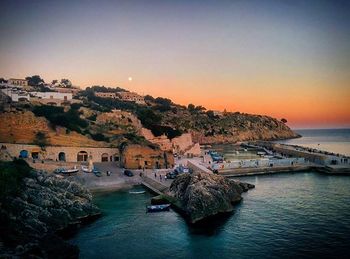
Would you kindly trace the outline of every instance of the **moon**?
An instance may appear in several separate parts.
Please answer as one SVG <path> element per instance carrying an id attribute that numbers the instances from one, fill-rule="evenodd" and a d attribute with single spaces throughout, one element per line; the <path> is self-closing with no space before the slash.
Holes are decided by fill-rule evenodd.
<path id="1" fill-rule="evenodd" d="M 128 81 L 132 81 L 134 79 L 132 77 L 128 77 Z"/>

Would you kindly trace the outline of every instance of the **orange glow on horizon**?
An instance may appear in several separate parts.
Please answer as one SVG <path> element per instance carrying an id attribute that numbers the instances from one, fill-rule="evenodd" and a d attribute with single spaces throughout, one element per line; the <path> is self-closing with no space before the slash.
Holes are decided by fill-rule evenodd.
<path id="1" fill-rule="evenodd" d="M 254 82 L 250 80 L 222 81 L 213 82 L 197 80 L 176 80 L 172 79 L 140 81 L 140 79 L 136 79 L 131 82 L 126 80 L 119 83 L 112 80 L 109 80 L 103 83 L 98 83 L 98 80 L 92 80 L 94 83 L 82 81 L 83 88 L 93 85 L 118 86 L 144 95 L 149 94 L 155 97 L 165 97 L 170 99 L 174 102 L 186 106 L 190 103 L 197 105 L 201 105 L 211 110 L 218 110 L 222 111 L 225 109 L 232 112 L 238 111 L 244 113 L 267 115 L 278 119 L 285 118 L 288 120 L 288 125 L 295 128 L 312 127 L 350 127 L 350 111 L 349 106 L 350 94 L 350 90 L 344 87 L 334 91 L 331 86 L 321 84 L 325 82 L 313 82 L 309 80 L 305 82 L 299 82 L 298 88 L 293 81 L 289 83 L 277 79 Z M 278 85 L 284 85 L 283 89 Z M 303 86 L 307 84 L 307 88 Z"/>

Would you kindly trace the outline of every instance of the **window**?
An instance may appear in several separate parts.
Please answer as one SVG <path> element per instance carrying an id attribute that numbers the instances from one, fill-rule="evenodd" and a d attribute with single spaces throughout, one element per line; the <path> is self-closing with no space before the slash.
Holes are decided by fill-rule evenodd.
<path id="1" fill-rule="evenodd" d="M 77 161 L 80 162 L 84 162 L 88 160 L 88 153 L 85 151 L 80 151 L 77 155 Z"/>

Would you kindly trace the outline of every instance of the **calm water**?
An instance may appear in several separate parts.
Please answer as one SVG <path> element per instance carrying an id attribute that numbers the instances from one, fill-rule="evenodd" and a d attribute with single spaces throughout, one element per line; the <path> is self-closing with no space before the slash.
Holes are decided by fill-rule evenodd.
<path id="1" fill-rule="evenodd" d="M 303 136 L 301 138 L 281 141 L 277 141 L 281 143 L 291 144 L 295 144 L 323 150 L 337 153 L 344 154 L 350 156 L 350 129 L 311 129 L 307 130 L 294 130 Z"/>
<path id="2" fill-rule="evenodd" d="M 214 225 L 195 229 L 186 224 L 182 217 L 173 211 L 153 214 L 145 214 L 145 207 L 152 195 L 148 193 L 135 195 L 125 191 L 96 196 L 95 201 L 104 213 L 103 217 L 80 231 L 71 241 L 81 247 L 81 258 L 239 258 L 248 258 L 252 257 L 267 258 L 317 257 L 324 256 L 336 258 L 350 256 L 350 176 L 329 176 L 316 173 L 304 172 L 305 173 L 270 175 L 251 177 L 243 177 L 242 180 L 255 184 L 257 188 L 244 194 L 244 201 L 236 207 L 235 213 L 227 219 L 222 219 Z"/>

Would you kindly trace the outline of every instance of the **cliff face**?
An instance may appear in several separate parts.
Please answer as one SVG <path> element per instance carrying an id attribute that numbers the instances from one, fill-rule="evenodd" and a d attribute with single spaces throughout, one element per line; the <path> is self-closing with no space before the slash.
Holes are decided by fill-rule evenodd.
<path id="1" fill-rule="evenodd" d="M 0 247 L 0 255 L 6 255 L 17 256 L 26 258 L 32 256 L 36 258 L 49 258 L 53 256 L 57 258 L 77 258 L 79 251 L 77 247 L 68 244 L 54 234 L 58 231 L 62 230 L 74 224 L 79 224 L 82 220 L 99 215 L 100 211 L 96 206 L 92 204 L 92 196 L 90 192 L 78 184 L 67 180 L 57 178 L 56 176 L 32 171 L 29 176 L 23 179 L 21 190 L 18 195 L 10 195 L 0 202 L 0 218 L 1 222 L 0 233 L 0 239 L 7 247 Z"/>
<path id="2" fill-rule="evenodd" d="M 50 126 L 49 122 L 43 117 L 38 117 L 28 110 L 24 112 L 6 112 L 0 113 L 1 122 L 0 131 L 0 142 L 29 144 L 34 143 L 36 133 L 40 131 L 46 134 L 48 138 L 48 145 L 67 146 L 75 146 L 98 147 L 106 146 L 106 143 L 92 140 L 85 136 L 73 131 L 66 133 L 66 129 L 58 127 L 54 131 Z"/>
<path id="3" fill-rule="evenodd" d="M 195 223 L 211 216 L 214 216 L 221 213 L 232 212 L 234 204 L 242 200 L 241 193 L 251 188 L 254 188 L 254 185 L 232 181 L 222 176 L 212 174 L 200 173 L 194 173 L 192 174 L 183 174 L 175 178 L 170 187 L 169 195 L 177 199 L 180 203 L 180 207 L 189 217 L 191 223 Z"/>
<path id="4" fill-rule="evenodd" d="M 244 127 L 238 128 L 232 127 L 229 134 L 220 134 L 209 135 L 202 131 L 192 131 L 193 139 L 197 142 L 203 144 L 226 143 L 231 143 L 243 141 L 262 140 L 274 140 L 296 138 L 301 136 L 293 131 L 288 127 L 281 122 L 276 122 L 272 121 L 272 122 L 265 124 L 266 125 L 255 124 Z M 271 125 L 276 125 L 273 128 L 269 127 Z"/>
<path id="5" fill-rule="evenodd" d="M 191 132 L 194 142 L 198 142 L 202 144 L 221 143 L 231 143 L 240 141 L 259 140 L 271 140 L 295 138 L 300 136 L 294 132 L 283 122 L 271 117 L 267 116 L 236 113 L 228 113 L 217 116 L 207 115 L 209 114 L 204 112 L 190 113 L 184 110 L 183 112 L 175 114 L 168 113 L 165 117 L 165 124 L 186 131 Z"/>

